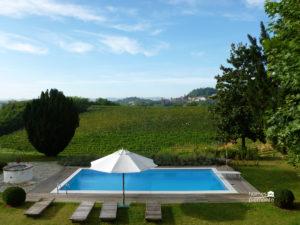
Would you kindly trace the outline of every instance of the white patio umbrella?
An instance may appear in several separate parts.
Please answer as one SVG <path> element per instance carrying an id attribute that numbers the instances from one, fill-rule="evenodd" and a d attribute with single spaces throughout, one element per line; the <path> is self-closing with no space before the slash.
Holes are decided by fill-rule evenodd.
<path id="1" fill-rule="evenodd" d="M 123 205 L 125 205 L 125 173 L 134 173 L 144 171 L 153 168 L 157 166 L 153 161 L 152 159 L 136 154 L 127 150 L 121 149 L 111 154 L 94 161 L 91 162 L 91 166 L 90 168 L 97 171 L 111 173 L 122 173 L 122 177 L 123 201 Z"/>

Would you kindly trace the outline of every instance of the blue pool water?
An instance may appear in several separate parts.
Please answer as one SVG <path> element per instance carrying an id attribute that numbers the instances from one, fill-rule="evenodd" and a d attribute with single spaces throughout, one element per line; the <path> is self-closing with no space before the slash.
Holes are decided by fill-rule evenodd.
<path id="1" fill-rule="evenodd" d="M 149 170 L 139 173 L 129 173 L 125 175 L 125 190 L 128 191 L 199 191 L 224 191 L 228 190 L 222 181 L 216 175 L 212 169 L 152 169 L 154 170 Z M 82 169 L 69 181 L 59 189 L 61 190 L 78 191 L 122 191 L 122 174 L 105 173 L 87 169 Z"/>

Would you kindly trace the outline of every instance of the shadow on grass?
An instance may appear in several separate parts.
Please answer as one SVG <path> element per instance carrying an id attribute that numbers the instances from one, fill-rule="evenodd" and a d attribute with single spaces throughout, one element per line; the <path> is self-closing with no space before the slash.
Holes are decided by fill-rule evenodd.
<path id="1" fill-rule="evenodd" d="M 117 221 L 118 223 L 116 224 L 129 224 L 129 214 L 130 208 L 118 208 L 117 215 Z M 132 211 L 131 213 L 133 213 Z"/>
<path id="2" fill-rule="evenodd" d="M 214 222 L 223 221 L 229 221 L 242 220 L 244 219 L 247 212 L 249 210 L 246 204 L 240 203 L 218 203 L 220 204 L 212 203 L 204 203 L 200 204 L 181 204 L 180 208 L 185 215 L 193 218 L 198 219 L 209 221 L 216 221 Z"/>
<path id="3" fill-rule="evenodd" d="M 63 209 L 64 205 L 63 203 L 53 203 L 45 209 L 41 214 L 40 216 L 34 217 L 30 217 L 30 218 L 35 219 L 42 220 L 40 221 L 45 220 L 52 220 L 56 215 L 61 213 L 60 211 Z"/>
<path id="4" fill-rule="evenodd" d="M 167 224 L 175 224 L 175 222 L 173 210 L 172 206 L 168 205 L 163 205 L 162 208 L 162 221 L 158 223 Z"/>
<path id="5" fill-rule="evenodd" d="M 295 204 L 294 202 L 294 208 L 292 210 L 296 211 L 300 211 L 300 202 L 296 202 Z"/>

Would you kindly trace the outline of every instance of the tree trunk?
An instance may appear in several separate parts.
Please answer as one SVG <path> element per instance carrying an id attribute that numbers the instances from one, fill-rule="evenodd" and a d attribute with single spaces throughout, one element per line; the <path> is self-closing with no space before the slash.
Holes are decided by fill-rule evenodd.
<path id="1" fill-rule="evenodd" d="M 246 148 L 245 137 L 243 135 L 242 140 L 242 147 L 241 145 L 242 149 L 242 150 L 246 150 Z"/>

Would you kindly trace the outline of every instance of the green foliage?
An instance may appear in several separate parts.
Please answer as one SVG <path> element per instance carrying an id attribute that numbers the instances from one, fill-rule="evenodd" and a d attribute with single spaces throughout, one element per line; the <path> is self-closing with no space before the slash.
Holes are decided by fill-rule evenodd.
<path id="1" fill-rule="evenodd" d="M 293 205 L 295 198 L 293 192 L 287 189 L 282 189 L 275 191 L 275 196 L 274 203 L 277 207 L 287 209 L 292 209 L 294 205 Z"/>
<path id="2" fill-rule="evenodd" d="M 228 149 L 227 152 L 227 159 L 242 160 L 256 160 L 260 158 L 259 155 L 258 149 L 254 148 L 250 148 L 244 149 L 242 151 L 239 149 L 234 148 L 232 149 Z M 222 152 L 222 155 L 225 159 L 224 149 Z"/>
<path id="3" fill-rule="evenodd" d="M 199 96 L 208 97 L 213 95 L 216 94 L 216 90 L 217 89 L 208 87 L 206 88 L 200 88 L 192 90 L 188 95 L 187 93 L 187 97 L 197 97 Z"/>
<path id="4" fill-rule="evenodd" d="M 155 163 L 160 166 L 198 166 L 219 165 L 223 165 L 225 164 L 225 160 L 223 159 L 206 156 L 205 154 L 194 153 L 184 154 L 178 154 L 170 152 L 162 152 L 157 154 L 156 154 L 152 157 Z"/>
<path id="5" fill-rule="evenodd" d="M 150 157 L 155 153 L 174 146 L 194 145 L 198 145 L 202 148 L 209 146 L 214 146 L 217 144 L 215 138 L 215 128 L 210 114 L 206 106 L 192 107 L 127 107 L 123 106 L 103 107 L 99 106 L 89 110 L 88 112 L 80 115 L 80 127 L 77 129 L 74 137 L 62 155 L 92 155 L 103 156 L 113 152 L 122 147 Z M 19 131 L 12 134 L 0 137 L 0 146 L 8 148 L 21 150 L 25 152 L 34 151 L 27 139 L 25 131 Z"/>
<path id="6" fill-rule="evenodd" d="M 79 113 L 86 112 L 88 108 L 92 105 L 92 103 L 88 98 L 84 98 L 75 96 L 76 97 L 69 97 L 72 99 L 73 103 L 77 109 Z"/>
<path id="7" fill-rule="evenodd" d="M 79 156 L 71 156 L 63 157 L 59 159 L 58 163 L 64 166 L 76 166 L 85 167 L 89 167 L 91 166 L 91 162 L 99 158 L 97 156 L 89 155 L 81 155 Z"/>
<path id="8" fill-rule="evenodd" d="M 114 102 L 107 100 L 109 99 L 101 98 L 97 98 L 95 102 L 94 103 L 95 105 L 108 106 L 115 106 L 119 104 Z"/>
<path id="9" fill-rule="evenodd" d="M 7 165 L 5 164 L 7 163 L 0 161 L 0 169 L 1 171 L 3 167 Z"/>
<path id="10" fill-rule="evenodd" d="M 266 4 L 266 11 L 271 21 L 268 29 L 275 35 L 263 43 L 266 50 L 268 62 L 268 75 L 279 84 L 279 89 L 277 105 L 272 112 L 270 112 L 267 135 L 272 140 L 274 145 L 283 152 L 291 152 L 295 157 L 299 157 L 300 153 L 300 69 L 300 5 L 298 0 L 283 0 L 279 1 L 268 1 Z"/>
<path id="11" fill-rule="evenodd" d="M 230 57 L 227 61 L 232 67 L 228 67 L 220 66 L 224 74 L 216 76 L 217 82 L 217 94 L 213 97 L 216 101 L 213 111 L 215 112 L 219 133 L 221 138 L 226 141 L 235 141 L 240 137 L 242 140 L 242 149 L 245 149 L 245 139 L 248 138 L 254 141 L 259 140 L 265 143 L 265 135 L 264 130 L 266 121 L 265 120 L 265 111 L 273 104 L 273 100 L 270 96 L 275 86 L 270 78 L 267 77 L 266 66 L 266 58 L 262 48 L 257 42 L 256 38 L 248 35 L 248 38 L 250 42 L 249 46 L 241 44 L 236 45 L 232 44 Z M 261 42 L 269 37 L 262 23 L 261 24 Z"/>
<path id="12" fill-rule="evenodd" d="M 20 102 L 12 101 L 14 102 L 9 102 L 4 104 L 0 109 L 0 136 L 3 135 L 7 134 L 22 128 L 24 126 L 23 117 L 23 113 L 26 105 L 25 101 Z"/>
<path id="13" fill-rule="evenodd" d="M 34 146 L 36 150 L 48 156 L 55 156 L 65 149 L 74 135 L 76 129 L 79 125 L 79 117 L 77 108 L 74 105 L 72 100 L 64 96 L 63 93 L 55 89 L 51 89 L 50 92 L 42 92 L 40 98 L 28 103 L 24 112 L 24 117 L 25 127 L 30 143 Z"/>
<path id="14" fill-rule="evenodd" d="M 2 198 L 4 202 L 8 205 L 15 207 L 24 204 L 24 203 L 26 199 L 26 193 L 23 188 L 17 187 L 8 187 L 7 190 L 6 188 L 2 194 Z"/>

